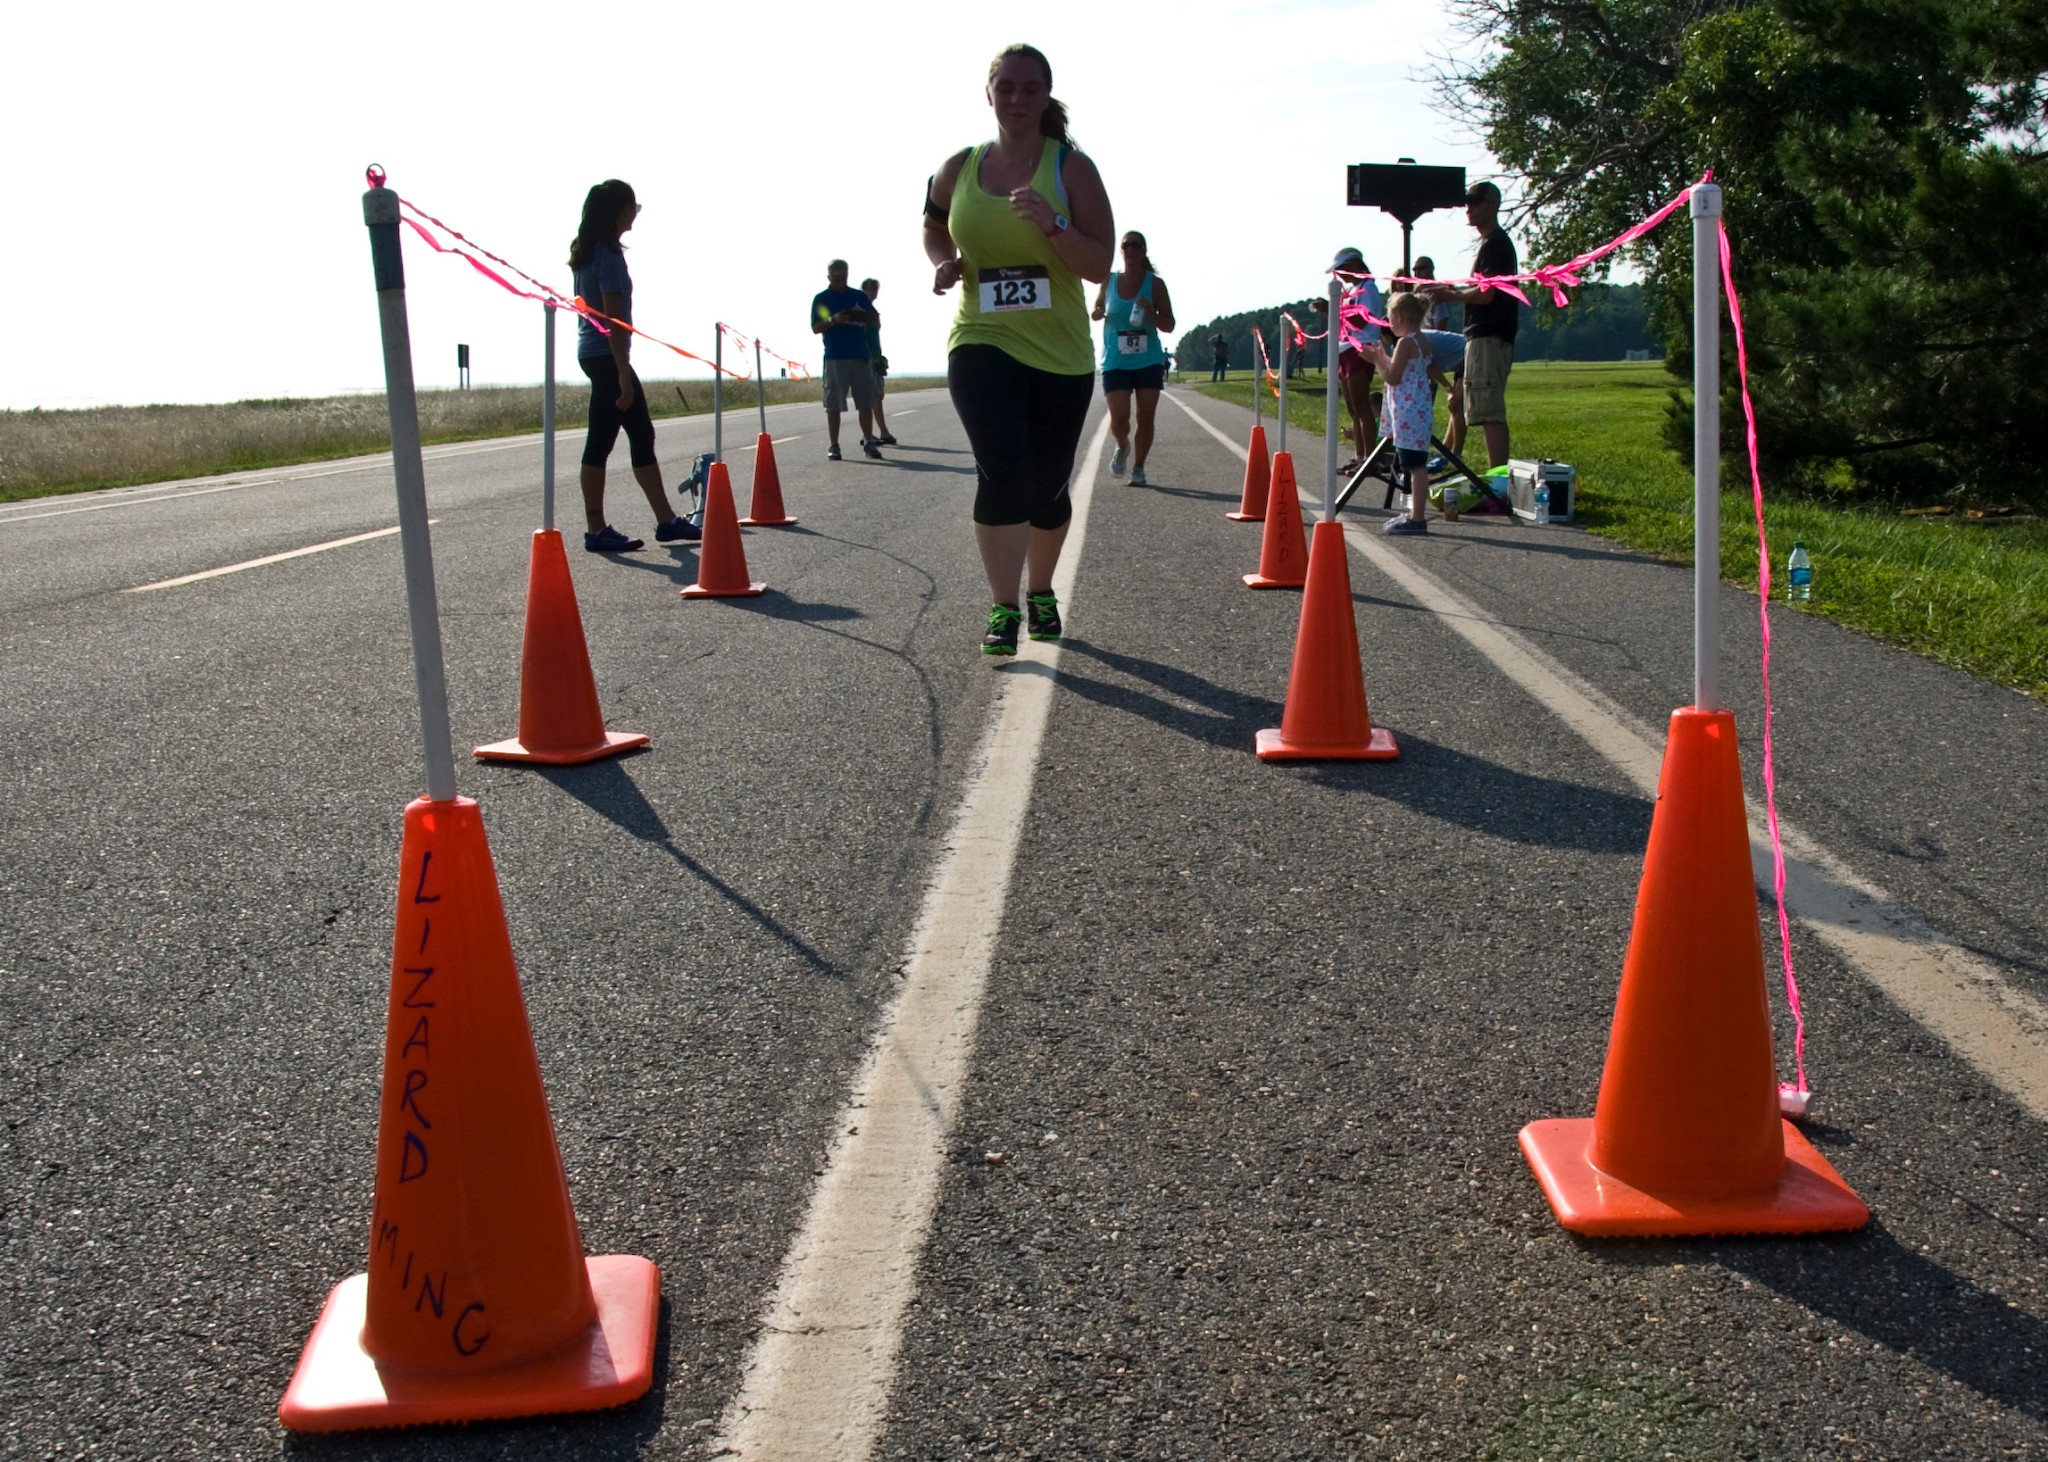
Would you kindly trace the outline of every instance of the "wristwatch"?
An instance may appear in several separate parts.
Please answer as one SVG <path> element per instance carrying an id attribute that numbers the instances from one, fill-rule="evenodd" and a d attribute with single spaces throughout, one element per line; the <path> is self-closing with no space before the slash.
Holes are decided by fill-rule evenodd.
<path id="1" fill-rule="evenodd" d="M 1055 213 L 1053 222 L 1054 226 L 1049 237 L 1057 236 L 1071 228 L 1070 220 L 1063 214 Z"/>

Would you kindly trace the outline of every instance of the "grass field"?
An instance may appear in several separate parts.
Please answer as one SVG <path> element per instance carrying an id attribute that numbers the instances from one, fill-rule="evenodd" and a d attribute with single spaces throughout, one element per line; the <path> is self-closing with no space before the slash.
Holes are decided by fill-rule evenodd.
<path id="1" fill-rule="evenodd" d="M 1956 518 L 1910 518 L 1887 512 L 1838 509 L 1800 500 L 1774 498 L 1765 481 L 1765 522 L 1774 557 L 1774 588 L 1782 599 L 1785 559 L 1795 539 L 1804 541 L 1816 566 L 1813 599 L 1801 607 L 2041 699 L 2048 699 L 2048 523 L 2038 519 L 1976 521 Z M 1508 396 L 1514 455 L 1547 457 L 1576 466 L 1580 492 L 1575 521 L 1591 531 L 1679 562 L 1692 561 L 1692 474 L 1661 443 L 1662 412 L 1673 382 L 1660 364 L 1535 362 L 1515 367 Z M 1749 492 L 1724 492 L 1721 508 L 1723 568 L 1728 578 L 1755 592 L 1757 540 Z M 1326 405 L 1321 375 L 1290 383 L 1289 424 L 1320 434 Z M 1244 378 L 1217 385 L 1195 381 L 1202 392 L 1249 408 L 1252 382 Z M 1485 449 L 1479 445 L 1472 465 L 1482 467 Z"/>
<path id="2" fill-rule="evenodd" d="M 324 398 L 245 401 L 226 405 L 170 405 L 0 412 L 0 501 L 273 467 L 385 451 L 390 444 L 384 396 L 370 393 Z M 418 396 L 422 439 L 430 444 L 535 432 L 541 429 L 541 388 L 533 386 L 421 391 Z M 710 412 L 713 397 L 709 379 L 647 382 L 651 414 L 659 418 Z M 587 421 L 589 389 L 581 377 L 557 386 L 557 426 L 563 432 L 580 431 Z M 768 403 L 820 400 L 817 383 L 775 379 L 765 383 Z M 750 421 L 756 397 L 752 382 L 726 382 L 726 410 Z M 934 379 L 891 379 L 890 387 L 901 392 L 939 383 Z"/>

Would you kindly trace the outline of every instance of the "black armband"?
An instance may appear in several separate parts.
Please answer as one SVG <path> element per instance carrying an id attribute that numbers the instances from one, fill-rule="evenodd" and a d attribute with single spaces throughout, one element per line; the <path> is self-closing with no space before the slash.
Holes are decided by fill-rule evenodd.
<path id="1" fill-rule="evenodd" d="M 928 177 L 923 209 L 925 216 L 943 222 L 948 220 L 948 211 L 938 206 L 932 197 L 932 188 L 936 176 Z"/>

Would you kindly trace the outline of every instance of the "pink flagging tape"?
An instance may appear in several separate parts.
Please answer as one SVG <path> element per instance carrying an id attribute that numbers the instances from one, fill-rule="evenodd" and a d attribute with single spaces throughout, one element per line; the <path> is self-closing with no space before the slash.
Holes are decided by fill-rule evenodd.
<path id="1" fill-rule="evenodd" d="M 804 364 L 778 353 L 757 338 L 750 338 L 735 328 L 720 322 L 717 328 L 732 339 L 742 350 L 758 347 L 762 354 L 781 362 L 790 368 L 793 379 L 804 380 L 812 379 L 810 373 Z"/>
<path id="2" fill-rule="evenodd" d="M 1771 598 L 1770 554 L 1766 535 L 1755 414 L 1749 389 L 1744 328 L 1732 270 L 1732 248 L 1724 222 L 1719 227 L 1720 268 L 1735 342 L 1758 544 L 1759 613 L 1764 711 L 1762 772 L 1766 796 L 1767 821 L 1773 856 L 1773 883 L 1788 1004 L 1794 1021 L 1796 1084 L 1788 1089 L 1802 1094 L 1809 1089 L 1803 1059 L 1805 1035 L 1802 1005 L 1795 971 L 1785 895 L 1786 874 L 1776 802 L 1773 733 L 1773 705 L 1770 674 L 1771 631 L 1768 617 Z"/>
<path id="3" fill-rule="evenodd" d="M 565 295 L 468 239 L 464 235 L 401 197 L 400 206 L 457 240 L 460 244 L 443 244 L 419 222 L 411 218 L 403 219 L 434 251 L 464 258 L 473 268 L 515 296 L 567 308 L 590 322 L 600 333 L 610 334 L 609 326 L 615 326 L 685 358 L 709 365 L 738 380 L 746 377 L 607 314 L 580 298 Z M 516 286 L 476 256 L 481 255 L 539 290 L 540 294 Z"/>
<path id="4" fill-rule="evenodd" d="M 1259 364 L 1262 377 L 1267 383 L 1274 396 L 1278 399 L 1279 391 L 1276 374 L 1273 369 L 1262 334 L 1257 326 L 1251 326 L 1251 333 L 1259 359 Z"/>

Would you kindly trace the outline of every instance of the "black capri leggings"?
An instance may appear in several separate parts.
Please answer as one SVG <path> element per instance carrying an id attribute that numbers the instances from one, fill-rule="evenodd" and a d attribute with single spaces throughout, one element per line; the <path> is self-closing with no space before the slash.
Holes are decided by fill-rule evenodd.
<path id="1" fill-rule="evenodd" d="M 975 454 L 978 483 L 973 518 L 978 525 L 1005 526 L 1027 522 L 1034 528 L 1053 530 L 1067 523 L 1073 513 L 1068 488 L 1080 436 L 1094 393 L 1095 374 L 1061 375 L 1025 366 L 996 346 L 969 343 L 951 351 L 948 378 L 951 398 Z"/>
<path id="2" fill-rule="evenodd" d="M 609 354 L 599 357 L 579 357 L 578 364 L 592 383 L 586 443 L 581 460 L 584 466 L 604 468 L 622 426 L 628 438 L 631 465 L 636 468 L 656 463 L 655 432 L 646 402 L 644 387 L 636 388 L 634 403 L 622 414 L 616 406 L 620 383 L 616 362 Z"/>

